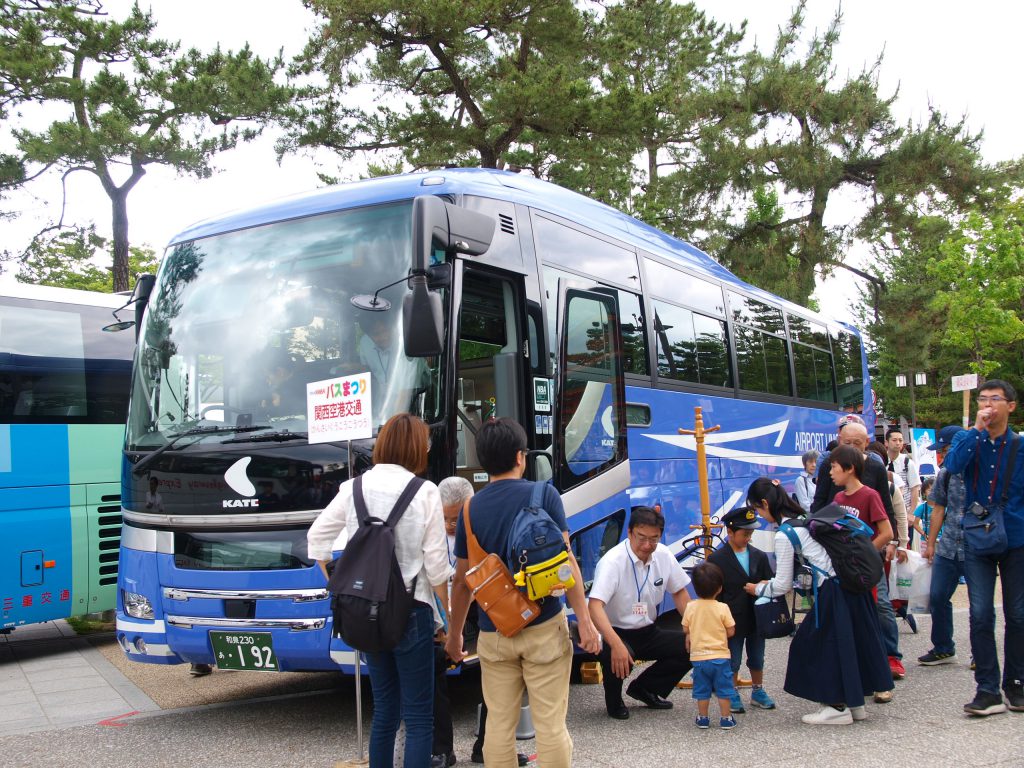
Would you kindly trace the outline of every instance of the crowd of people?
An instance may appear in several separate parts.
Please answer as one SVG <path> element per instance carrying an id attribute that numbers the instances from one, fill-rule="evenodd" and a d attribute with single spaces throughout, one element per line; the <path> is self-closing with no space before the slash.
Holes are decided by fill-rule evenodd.
<path id="1" fill-rule="evenodd" d="M 468 575 L 481 563 L 480 552 L 504 557 L 515 513 L 530 503 L 535 484 L 523 479 L 528 446 L 524 428 L 509 418 L 489 419 L 476 434 L 476 452 L 490 480 L 478 493 L 461 477 L 423 485 L 395 529 L 395 552 L 406 586 L 416 598 L 405 633 L 395 649 L 367 654 L 374 699 L 370 767 L 391 766 L 399 721 L 406 722 L 404 763 L 407 768 L 451 766 L 456 760 L 446 694 L 445 669 L 465 658 L 467 641 L 473 641 L 480 661 L 483 705 L 472 761 L 503 768 L 524 764 L 516 749 L 516 730 L 525 694 L 533 712 L 539 765 L 555 768 L 571 765 L 573 743 L 565 722 L 574 645 L 601 661 L 606 715 L 622 721 L 632 716 L 622 694 L 652 710 L 673 709 L 670 694 L 692 668 L 696 727 L 711 727 L 710 696 L 717 697 L 720 729 L 733 729 L 745 707 L 734 683 L 745 657 L 751 680 L 750 706 L 773 710 L 776 703 L 764 687 L 765 635 L 758 606 L 791 593 L 796 583 L 814 602 L 791 639 L 783 690 L 817 706 L 801 718 L 808 725 L 847 725 L 867 718 L 866 701 L 890 702 L 896 682 L 906 675 L 897 626 L 900 607 L 889 600 L 887 570 L 860 590 L 841 581 L 846 567 L 815 533 L 816 516 L 835 509 L 866 524 L 876 566 L 904 561 L 913 535 L 930 568 L 931 649 L 917 660 L 923 668 L 956 661 L 951 598 L 961 580 L 966 581 L 970 607 L 970 644 L 977 689 L 964 711 L 977 717 L 1024 709 L 1024 455 L 1008 422 L 1017 397 L 1010 384 L 996 379 L 981 385 L 973 428 L 943 427 L 932 447 L 944 460 L 935 480 L 922 480 L 896 429 L 873 452 L 865 423 L 852 413 L 839 420 L 837 441 L 822 456 L 812 451 L 801 456 L 804 470 L 791 493 L 774 477 L 758 477 L 748 488 L 746 504 L 723 515 L 726 542 L 688 575 L 662 540 L 666 521 L 657 507 L 633 507 L 626 538 L 601 556 L 588 595 L 571 549 L 563 503 L 552 485 L 543 488 L 542 507 L 561 531 L 568 556 L 564 596 L 576 619 L 574 639 L 559 597 L 541 598 L 536 618 L 514 635 L 499 633 L 486 605 L 475 605 Z M 374 468 L 363 477 L 367 507 L 384 520 L 409 480 L 425 469 L 429 435 L 423 422 L 401 413 L 382 427 L 374 451 Z M 348 482 L 309 530 L 309 552 L 326 567 L 336 536 L 345 529 L 351 538 L 358 526 Z M 1005 637 L 1002 669 L 996 649 L 994 595 L 997 574 L 1002 588 Z M 762 521 L 777 528 L 773 541 L 775 569 L 750 540 Z M 682 633 L 656 620 L 667 596 L 679 613 Z M 626 686 L 638 658 L 649 663 Z M 993 529 L 1003 540 L 992 545 Z"/>

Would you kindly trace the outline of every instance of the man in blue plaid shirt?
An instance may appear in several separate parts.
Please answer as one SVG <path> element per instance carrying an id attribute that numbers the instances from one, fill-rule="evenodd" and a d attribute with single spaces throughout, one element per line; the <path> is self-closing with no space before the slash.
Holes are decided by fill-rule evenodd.
<path id="1" fill-rule="evenodd" d="M 927 500 L 934 504 L 924 556 L 933 565 L 929 600 L 932 619 L 931 638 L 932 650 L 917 659 L 920 665 L 930 666 L 956 662 L 953 634 L 953 619 L 951 599 L 964 573 L 964 555 L 962 523 L 966 494 L 962 474 L 951 474 L 947 468 L 941 468 Z M 961 426 L 951 425 L 941 429 L 934 444 L 928 447 L 944 458 L 954 437 L 961 431 Z"/>

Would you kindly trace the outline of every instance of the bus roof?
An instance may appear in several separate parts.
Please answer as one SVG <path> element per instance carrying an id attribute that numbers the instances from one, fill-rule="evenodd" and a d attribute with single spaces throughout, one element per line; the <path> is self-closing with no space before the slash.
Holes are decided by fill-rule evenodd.
<path id="1" fill-rule="evenodd" d="M 273 201 L 260 206 L 229 213 L 197 223 L 172 238 L 170 245 L 257 226 L 360 206 L 408 200 L 422 194 L 490 197 L 526 205 L 586 225 L 592 229 L 675 261 L 681 265 L 740 288 L 754 295 L 806 316 L 811 316 L 856 333 L 856 329 L 843 322 L 826 319 L 813 311 L 744 282 L 707 254 L 694 246 L 657 229 L 610 206 L 546 181 L 524 174 L 483 168 L 449 168 L 435 171 L 376 178 L 333 186 Z"/>
<path id="2" fill-rule="evenodd" d="M 117 308 L 123 306 L 129 298 L 128 294 L 113 294 L 15 282 L 0 286 L 0 296 L 5 297 L 70 304 Z"/>

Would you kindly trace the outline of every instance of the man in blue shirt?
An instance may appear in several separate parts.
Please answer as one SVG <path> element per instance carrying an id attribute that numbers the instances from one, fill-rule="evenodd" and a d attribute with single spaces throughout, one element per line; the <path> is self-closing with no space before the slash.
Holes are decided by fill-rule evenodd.
<path id="1" fill-rule="evenodd" d="M 1007 711 L 1000 690 L 1000 671 L 995 639 L 994 591 L 997 570 L 1002 584 L 1005 631 L 1002 688 L 1012 711 L 1024 711 L 1024 555 L 1024 451 L 1018 450 L 1010 466 L 1011 441 L 1020 439 L 1009 428 L 1009 417 L 1016 407 L 1016 393 L 1011 385 L 1001 380 L 988 380 L 979 389 L 977 416 L 974 427 L 956 435 L 943 466 L 953 473 L 962 473 L 965 481 L 965 503 L 967 510 L 975 501 L 986 508 L 1001 503 L 1004 481 L 1009 478 L 1008 498 L 1004 508 L 1007 548 L 1001 555 L 978 556 L 965 544 L 965 570 L 970 600 L 970 638 L 975 663 L 976 697 L 963 708 L 970 715 L 985 716 Z"/>
<path id="2" fill-rule="evenodd" d="M 572 761 L 572 742 L 565 724 L 573 649 L 561 601 L 555 597 L 543 598 L 539 616 L 512 638 L 501 635 L 485 612 L 480 609 L 477 648 L 480 661 L 483 696 L 489 713 L 483 748 L 484 764 L 498 768 L 517 768 L 515 737 L 524 688 L 529 697 L 536 730 L 539 762 L 547 768 L 569 768 Z M 529 504 L 534 484 L 522 479 L 526 467 L 527 437 L 521 425 L 507 417 L 488 420 L 477 433 L 476 450 L 482 467 L 489 475 L 488 485 L 472 497 L 468 512 L 473 533 L 483 551 L 505 555 L 508 537 L 516 512 Z M 601 640 L 588 612 L 580 573 L 569 544 L 568 527 L 561 499 L 553 486 L 547 486 L 542 507 L 561 528 L 576 584 L 566 591 L 566 599 L 575 612 L 580 635 L 580 646 L 585 652 L 598 654 Z M 456 571 L 452 584 L 450 626 L 445 649 L 453 662 L 464 659 L 463 630 L 471 595 L 465 576 L 470 566 L 468 539 L 464 515 L 457 522 L 455 545 Z"/>

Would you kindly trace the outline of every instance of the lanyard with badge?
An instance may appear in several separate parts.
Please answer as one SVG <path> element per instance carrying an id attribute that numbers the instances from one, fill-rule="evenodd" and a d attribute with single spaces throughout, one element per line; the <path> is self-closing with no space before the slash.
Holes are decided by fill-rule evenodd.
<path id="1" fill-rule="evenodd" d="M 632 605 L 632 614 L 644 618 L 648 617 L 648 604 L 642 600 L 642 594 L 648 582 L 653 565 L 653 561 L 647 568 L 642 585 L 637 577 L 635 565 L 633 565 L 632 570 L 637 591 L 637 602 Z"/>

